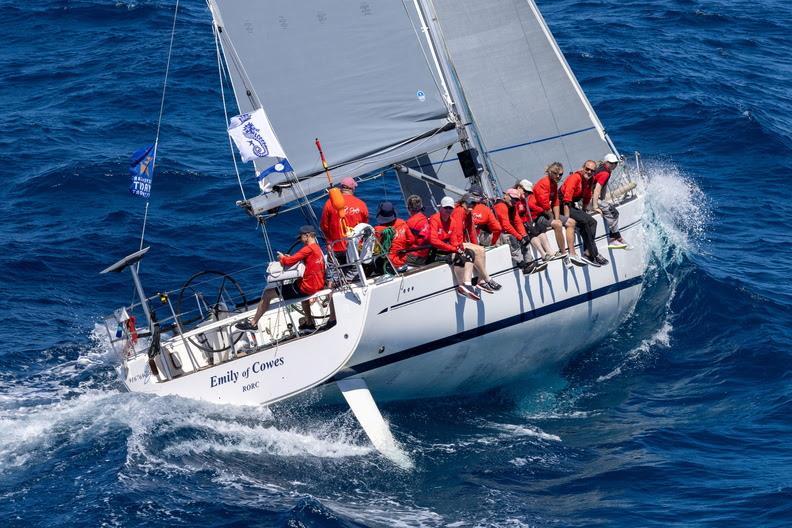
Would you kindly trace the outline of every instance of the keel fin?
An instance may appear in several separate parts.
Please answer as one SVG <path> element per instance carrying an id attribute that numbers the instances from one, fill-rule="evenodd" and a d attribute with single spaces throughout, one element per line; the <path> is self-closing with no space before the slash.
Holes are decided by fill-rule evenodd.
<path id="1" fill-rule="evenodd" d="M 384 420 L 364 380 L 360 378 L 348 378 L 336 382 L 344 397 L 353 413 L 375 448 L 384 456 L 399 466 L 405 469 L 411 469 L 414 465 L 412 461 L 407 454 L 396 442 L 388 425 Z"/>

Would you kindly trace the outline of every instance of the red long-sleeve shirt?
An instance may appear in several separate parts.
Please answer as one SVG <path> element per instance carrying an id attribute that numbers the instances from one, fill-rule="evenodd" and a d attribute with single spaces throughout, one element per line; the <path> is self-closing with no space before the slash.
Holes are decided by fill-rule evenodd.
<path id="1" fill-rule="evenodd" d="M 476 244 L 478 241 L 478 231 L 473 221 L 471 212 L 467 210 L 461 205 L 457 205 L 452 213 L 452 217 L 457 221 L 460 231 L 459 236 L 462 241 Z"/>
<path id="2" fill-rule="evenodd" d="M 494 213 L 502 228 L 503 232 L 513 236 L 520 240 L 527 234 L 522 220 L 519 216 L 516 206 L 509 207 L 504 201 L 500 200 L 494 206 Z"/>
<path id="3" fill-rule="evenodd" d="M 402 267 L 406 261 L 408 254 L 400 251 L 413 246 L 415 238 L 405 221 L 397 218 L 391 225 L 382 225 L 376 226 L 375 230 L 379 239 L 382 232 L 389 227 L 393 227 L 394 234 L 388 254 L 388 257 L 395 267 Z"/>
<path id="4" fill-rule="evenodd" d="M 336 252 L 345 251 L 347 246 L 347 241 L 341 229 L 340 218 L 337 211 L 333 206 L 329 198 L 324 207 L 320 223 L 320 227 L 327 241 L 328 245 L 331 250 Z M 367 207 L 365 203 L 353 195 L 349 194 L 344 194 L 345 210 L 345 218 L 347 226 L 351 228 L 360 223 L 368 223 L 369 216 Z"/>
<path id="5" fill-rule="evenodd" d="M 491 233 L 491 245 L 496 245 L 502 231 L 502 227 L 492 210 L 486 205 L 482 203 L 478 203 L 473 207 L 471 214 L 473 223 L 477 230 L 480 229 L 480 226 L 485 226 L 486 230 Z"/>
<path id="6" fill-rule="evenodd" d="M 533 189 L 533 193 L 529 195 L 528 204 L 530 211 L 534 218 L 539 215 L 547 211 L 551 211 L 553 207 L 559 205 L 558 187 L 556 182 L 546 175 L 534 184 Z"/>
<path id="7" fill-rule="evenodd" d="M 410 217 L 406 222 L 413 236 L 413 243 L 407 247 L 411 248 L 429 244 L 429 235 L 430 231 L 428 219 L 424 213 L 420 212 Z M 426 249 L 410 252 L 417 257 L 426 257 L 429 253 L 429 249 Z"/>
<path id="8" fill-rule="evenodd" d="M 304 261 L 305 269 L 302 278 L 298 280 L 296 285 L 299 290 L 307 295 L 311 295 L 324 288 L 325 278 L 325 269 L 324 256 L 318 244 L 313 243 L 304 246 L 295 255 L 283 255 L 279 258 L 279 262 L 284 266 L 291 266 L 301 261 Z"/>
<path id="9" fill-rule="evenodd" d="M 457 220 L 452 216 L 445 222 L 443 222 L 439 213 L 435 213 L 429 220 L 429 238 L 430 244 L 440 251 L 447 252 L 455 252 L 462 247 L 462 229 Z"/>
<path id="10" fill-rule="evenodd" d="M 582 172 L 576 171 L 569 175 L 560 188 L 560 192 L 563 202 L 574 202 L 581 201 L 586 204 L 591 200 L 591 188 L 590 181 L 583 177 Z"/>

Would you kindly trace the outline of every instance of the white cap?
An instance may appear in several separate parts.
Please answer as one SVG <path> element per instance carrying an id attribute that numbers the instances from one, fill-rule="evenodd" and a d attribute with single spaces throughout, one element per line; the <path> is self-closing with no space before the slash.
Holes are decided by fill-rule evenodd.
<path id="1" fill-rule="evenodd" d="M 523 188 L 526 192 L 532 192 L 533 183 L 526 179 L 524 179 L 520 181 L 518 185 Z"/>
<path id="2" fill-rule="evenodd" d="M 615 164 L 619 162 L 619 161 L 615 154 L 611 153 L 609 153 L 604 156 L 603 161 Z"/>
<path id="3" fill-rule="evenodd" d="M 455 202 L 452 197 L 444 196 L 441 201 L 440 204 L 441 207 L 453 207 L 455 206 Z"/>

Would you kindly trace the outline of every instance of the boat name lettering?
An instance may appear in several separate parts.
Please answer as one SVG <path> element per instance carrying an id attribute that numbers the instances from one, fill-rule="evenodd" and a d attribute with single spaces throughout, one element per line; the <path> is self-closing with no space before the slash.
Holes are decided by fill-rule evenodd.
<path id="1" fill-rule="evenodd" d="M 284 365 L 285 359 L 282 357 L 266 361 L 255 361 L 252 365 L 241 372 L 230 368 L 225 374 L 217 376 L 211 376 L 210 381 L 210 388 L 214 388 L 222 385 L 231 383 L 236 384 L 240 378 L 247 379 L 251 377 L 251 374 L 256 374 Z M 257 387 L 257 383 L 243 387 L 243 392 Z"/>
<path id="2" fill-rule="evenodd" d="M 280 357 L 270 361 L 261 362 L 257 361 L 253 363 L 252 368 L 253 373 L 257 373 L 262 372 L 268 369 L 274 368 L 280 366 L 284 364 L 284 358 Z"/>
<path id="3" fill-rule="evenodd" d="M 214 388 L 214 387 L 229 383 L 236 383 L 239 378 L 239 372 L 234 370 L 228 370 L 226 373 L 220 376 L 211 376 L 210 387 Z"/>

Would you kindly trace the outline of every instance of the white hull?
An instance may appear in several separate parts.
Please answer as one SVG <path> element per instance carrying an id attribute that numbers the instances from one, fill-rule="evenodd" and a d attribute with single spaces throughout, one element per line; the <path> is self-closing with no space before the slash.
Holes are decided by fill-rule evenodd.
<path id="1" fill-rule="evenodd" d="M 454 292 L 450 268 L 444 265 L 379 286 L 372 294 L 362 339 L 343 374 L 356 375 L 365 379 L 377 401 L 399 400 L 481 392 L 563 365 L 575 353 L 599 341 L 616 329 L 638 300 L 647 260 L 645 249 L 641 243 L 631 250 L 607 250 L 606 238 L 598 239 L 598 250 L 611 262 L 605 266 L 566 269 L 560 261 L 552 262 L 544 272 L 526 276 L 514 268 L 506 245 L 487 252 L 488 270 L 504 288 L 495 294 L 482 293 L 482 301 L 476 302 L 460 297 Z M 624 236 L 629 240 L 639 240 L 644 199 L 640 198 L 620 207 Z M 599 235 L 604 232 L 600 218 Z M 335 390 L 325 396 L 335 398 Z"/>
<path id="2" fill-rule="evenodd" d="M 646 251 L 640 240 L 643 197 L 639 197 L 620 206 L 622 231 L 627 239 L 637 242 L 633 250 L 607 250 L 602 223 L 598 226 L 598 248 L 611 262 L 604 267 L 565 268 L 560 260 L 552 262 L 544 272 L 526 276 L 513 267 L 507 245 L 487 251 L 488 271 L 504 288 L 494 294 L 482 293 L 482 301 L 474 302 L 456 295 L 450 266 L 442 264 L 395 277 L 382 277 L 354 289 L 359 300 L 348 294 L 334 294 L 338 323 L 332 329 L 210 366 L 204 363 L 193 370 L 178 336 L 162 344 L 178 357 L 183 367 L 173 379 L 165 381 L 151 375 L 145 353 L 129 360 L 119 374 L 129 390 L 161 394 L 172 394 L 207 401 L 240 404 L 269 404 L 323 384 L 322 399 L 341 401 L 333 380 L 354 377 L 364 379 L 377 401 L 412 399 L 480 392 L 563 365 L 576 352 L 597 342 L 614 330 L 634 306 L 640 294 L 642 277 L 647 263 Z M 223 384 L 216 381 L 230 371 L 238 373 L 238 379 L 224 378 Z M 252 315 L 249 311 L 233 317 L 233 321 Z M 272 368 L 255 368 L 270 361 Z M 266 336 L 260 331 L 258 343 Z"/>

